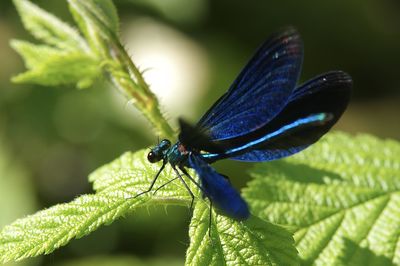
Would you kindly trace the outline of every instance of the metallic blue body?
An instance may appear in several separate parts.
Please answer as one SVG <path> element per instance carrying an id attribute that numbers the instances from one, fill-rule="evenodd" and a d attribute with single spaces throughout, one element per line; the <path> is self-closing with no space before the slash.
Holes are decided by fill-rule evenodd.
<path id="1" fill-rule="evenodd" d="M 183 151 L 180 150 L 180 147 L 182 147 L 179 141 L 173 145 L 170 149 L 166 151 L 166 157 L 169 163 L 173 166 L 188 166 L 187 162 L 188 156 L 189 155 L 187 152 Z"/>

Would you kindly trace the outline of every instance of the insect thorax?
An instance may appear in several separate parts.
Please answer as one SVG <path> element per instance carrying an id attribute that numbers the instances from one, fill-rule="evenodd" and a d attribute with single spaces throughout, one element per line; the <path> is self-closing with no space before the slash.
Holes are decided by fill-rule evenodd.
<path id="1" fill-rule="evenodd" d="M 178 142 L 172 146 L 167 153 L 167 158 L 169 163 L 174 166 L 177 165 L 186 165 L 186 162 L 188 158 L 189 153 L 183 145 L 179 142 Z"/>

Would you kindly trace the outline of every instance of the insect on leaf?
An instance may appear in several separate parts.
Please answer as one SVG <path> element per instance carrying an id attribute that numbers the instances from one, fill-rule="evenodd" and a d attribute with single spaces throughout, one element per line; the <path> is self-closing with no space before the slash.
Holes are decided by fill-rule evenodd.
<path id="1" fill-rule="evenodd" d="M 157 171 L 157 166 L 141 164 L 145 157 L 145 150 L 134 153 L 126 153 L 115 161 L 101 168 L 97 173 L 101 176 L 107 176 L 107 188 L 99 189 L 98 194 L 82 195 L 71 202 L 57 205 L 18 220 L 2 229 L 0 233 L 0 262 L 15 261 L 43 254 L 48 254 L 60 247 L 65 245 L 74 238 L 80 238 L 96 230 L 101 226 L 109 224 L 139 207 L 148 206 L 152 204 L 163 205 L 187 205 L 190 200 L 185 189 L 178 183 L 172 183 L 159 191 L 156 195 L 150 193 L 141 197 L 133 198 L 138 193 L 145 190 Z M 166 183 L 169 179 L 169 171 L 165 171 L 160 177 L 160 184 Z M 96 179 L 96 171 L 91 178 Z"/>

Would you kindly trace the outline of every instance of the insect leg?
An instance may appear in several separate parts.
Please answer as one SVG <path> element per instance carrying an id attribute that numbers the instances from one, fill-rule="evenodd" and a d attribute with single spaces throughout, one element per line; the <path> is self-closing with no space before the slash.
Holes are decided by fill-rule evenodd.
<path id="1" fill-rule="evenodd" d="M 161 167 L 154 178 L 149 188 L 148 189 L 148 190 L 142 192 L 131 198 L 136 198 L 151 191 L 156 181 L 160 174 L 163 170 L 164 169 L 167 162 L 165 161 L 163 161 L 163 163 Z"/>
<path id="2" fill-rule="evenodd" d="M 194 195 L 187 184 L 182 177 L 178 170 L 173 166 L 173 169 L 177 175 L 180 180 L 181 180 L 185 187 L 188 191 L 191 196 L 192 200 L 191 199 L 190 210 L 192 210 L 193 209 L 194 197 L 195 199 Z"/>
<path id="3" fill-rule="evenodd" d="M 174 181 L 180 177 L 176 177 L 168 181 L 156 189 L 155 190 L 153 193 L 153 195 L 157 193 L 156 192 L 164 187 L 170 183 Z"/>
<path id="4" fill-rule="evenodd" d="M 184 174 L 184 175 L 190 179 L 203 193 L 205 195 L 204 191 L 200 184 L 195 180 L 193 179 L 195 178 L 192 178 L 183 166 L 179 166 L 179 168 Z M 191 210 L 192 212 L 193 203 L 191 206 Z"/>
<path id="5" fill-rule="evenodd" d="M 211 240 L 211 230 L 212 226 L 211 228 L 212 224 L 212 202 L 210 199 L 210 203 L 209 218 L 209 229 L 208 233 Z"/>
<path id="6" fill-rule="evenodd" d="M 186 176 L 202 191 L 204 194 L 204 191 L 200 184 L 195 180 L 193 179 L 195 178 L 191 177 L 184 167 L 180 166 L 179 167 L 179 168 L 185 175 Z"/>
<path id="7" fill-rule="evenodd" d="M 205 195 L 206 195 L 203 189 L 200 185 L 193 177 L 191 177 L 184 167 L 180 166 L 180 170 L 192 181 L 203 193 Z M 212 201 L 209 197 L 210 204 L 209 217 L 209 232 L 208 232 L 210 239 L 211 237 L 211 231 L 212 213 Z M 225 176 L 224 176 L 224 177 L 228 178 Z"/>

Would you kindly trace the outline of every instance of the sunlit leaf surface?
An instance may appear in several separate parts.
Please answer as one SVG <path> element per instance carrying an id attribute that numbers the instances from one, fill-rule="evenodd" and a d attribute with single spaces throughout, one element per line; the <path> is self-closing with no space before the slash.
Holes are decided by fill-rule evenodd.
<path id="1" fill-rule="evenodd" d="M 57 248 L 66 244 L 73 238 L 79 238 L 95 230 L 100 226 L 109 224 L 138 207 L 147 206 L 152 204 L 179 205 L 187 205 L 190 201 L 190 197 L 187 192 L 179 182 L 175 182 L 159 190 L 157 194 L 149 193 L 137 198 L 133 197 L 147 188 L 157 171 L 157 166 L 148 163 L 142 164 L 146 155 L 146 150 L 134 153 L 126 153 L 115 161 L 103 167 L 91 176 L 92 180 L 96 183 L 100 179 L 106 177 L 108 182 L 104 185 L 97 185 L 98 194 L 80 196 L 70 203 L 60 204 L 38 212 L 33 215 L 18 220 L 3 229 L 0 233 L 0 261 L 5 262 L 50 253 Z M 160 177 L 158 184 L 163 184 L 169 180 L 170 171 L 166 170 Z"/>
<path id="2" fill-rule="evenodd" d="M 295 233 L 296 244 L 304 264 L 329 265 L 383 265 L 400 264 L 400 143 L 389 140 L 380 140 L 367 134 L 354 137 L 344 134 L 337 133 L 329 135 L 308 150 L 285 160 L 258 165 L 252 172 L 254 179 L 244 193 L 254 214 L 266 219 L 292 228 Z"/>
<path id="3" fill-rule="evenodd" d="M 198 202 L 191 222 L 190 229 L 191 244 L 187 252 L 186 265 L 298 265 L 298 257 L 292 236 L 288 231 L 276 225 L 271 224 L 253 216 L 246 221 L 238 222 L 224 216 L 213 214 L 212 218 L 211 228 L 209 224 L 210 215 L 208 206 L 202 202 Z M 211 236 L 208 234 L 211 229 Z"/>

